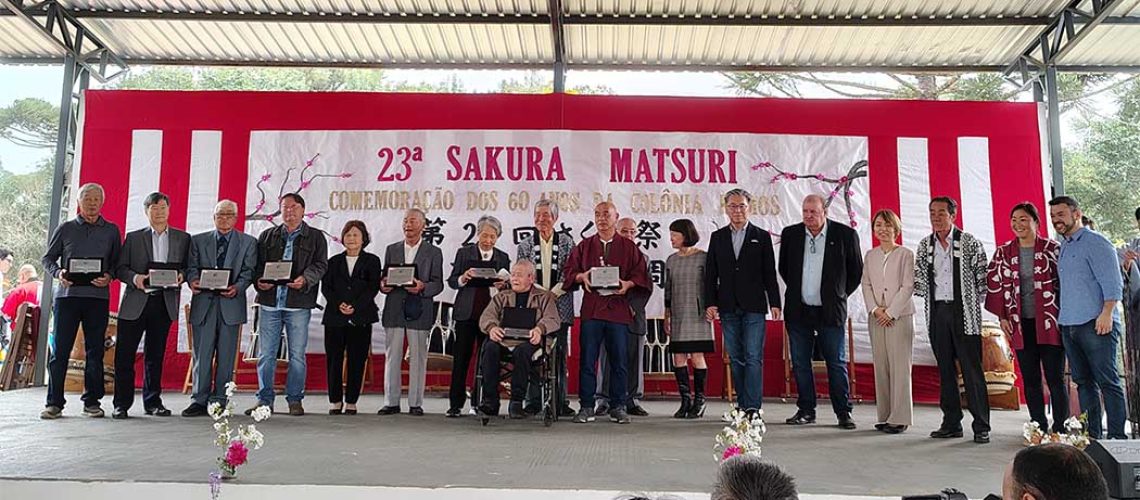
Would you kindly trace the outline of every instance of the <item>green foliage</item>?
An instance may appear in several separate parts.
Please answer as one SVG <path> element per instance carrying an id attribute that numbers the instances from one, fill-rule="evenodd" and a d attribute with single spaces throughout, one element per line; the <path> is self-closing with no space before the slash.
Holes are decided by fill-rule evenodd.
<path id="1" fill-rule="evenodd" d="M 42 273 L 42 268 L 39 262 L 46 248 L 48 218 L 53 172 L 51 160 L 43 160 L 33 171 L 23 174 L 15 174 L 0 168 L 0 215 L 0 246 L 11 250 L 15 256 L 15 265 L 11 275 L 15 277 L 15 269 L 24 264 L 32 264 Z"/>
<path id="2" fill-rule="evenodd" d="M 21 146 L 45 148 L 55 147 L 59 112 L 59 108 L 39 98 L 26 98 L 17 100 L 7 107 L 0 107 L 0 139 L 5 139 Z"/>
<path id="3" fill-rule="evenodd" d="M 546 74 L 535 71 L 531 71 L 526 73 L 521 80 L 513 79 L 506 79 L 499 82 L 497 92 L 502 93 L 527 94 L 544 94 L 553 92 L 553 79 Z M 590 85 L 582 85 L 569 88 L 566 92 L 570 94 L 601 95 L 614 94 L 613 90 L 603 85 L 594 86 Z"/>

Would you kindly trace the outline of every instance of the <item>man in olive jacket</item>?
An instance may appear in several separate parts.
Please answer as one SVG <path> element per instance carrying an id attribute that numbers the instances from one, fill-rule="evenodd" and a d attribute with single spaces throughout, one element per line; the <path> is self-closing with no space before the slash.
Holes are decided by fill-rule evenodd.
<path id="1" fill-rule="evenodd" d="M 287 336 L 289 358 L 285 392 L 290 415 L 299 416 L 305 414 L 302 405 L 307 367 L 305 358 L 311 309 L 317 306 L 316 302 L 319 284 L 327 269 L 328 254 L 325 234 L 304 223 L 305 201 L 298 193 L 288 193 L 281 198 L 281 209 L 283 224 L 263 231 L 258 238 L 258 256 L 255 274 L 257 281 L 257 302 L 260 306 L 258 378 L 259 382 L 258 403 L 245 413 L 250 414 L 258 406 L 274 407 L 274 379 L 283 328 Z M 290 282 L 277 286 L 263 279 L 267 262 L 291 262 Z"/>

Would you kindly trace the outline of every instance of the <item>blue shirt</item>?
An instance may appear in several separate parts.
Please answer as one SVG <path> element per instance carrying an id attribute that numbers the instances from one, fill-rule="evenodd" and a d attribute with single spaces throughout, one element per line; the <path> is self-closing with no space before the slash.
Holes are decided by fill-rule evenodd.
<path id="1" fill-rule="evenodd" d="M 294 242 L 300 234 L 303 226 L 299 225 L 297 229 L 291 232 L 286 231 L 285 238 L 285 248 L 282 260 L 287 261 L 291 261 L 293 256 Z M 287 285 L 278 285 L 276 292 L 276 307 L 273 309 L 290 311 L 299 309 L 286 307 L 286 298 L 288 291 Z"/>
<path id="2" fill-rule="evenodd" d="M 827 228 L 826 222 L 819 234 L 813 237 L 810 231 L 805 228 L 805 235 L 801 291 L 801 297 L 803 304 L 811 306 L 822 306 L 821 289 Z"/>
<path id="3" fill-rule="evenodd" d="M 1062 238 L 1058 261 L 1058 271 L 1060 283 L 1060 312 L 1059 323 L 1064 326 L 1082 325 L 1094 320 L 1099 316 L 1103 309 L 1105 301 L 1121 301 L 1123 282 L 1114 247 L 1109 240 L 1099 233 L 1081 227 L 1070 237 Z M 1114 320 L 1119 321 L 1119 313 L 1114 307 L 1113 314 Z"/>
<path id="4" fill-rule="evenodd" d="M 733 247 L 735 257 L 739 258 L 742 247 L 745 241 L 746 235 L 748 228 L 748 222 L 742 228 L 738 230 L 730 224 L 729 226 L 731 234 L 731 240 Z"/>

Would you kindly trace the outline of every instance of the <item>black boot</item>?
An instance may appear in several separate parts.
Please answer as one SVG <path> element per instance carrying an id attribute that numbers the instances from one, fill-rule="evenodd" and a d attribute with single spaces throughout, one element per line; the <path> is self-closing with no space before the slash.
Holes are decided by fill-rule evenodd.
<path id="1" fill-rule="evenodd" d="M 708 369 L 695 368 L 693 377 L 694 385 L 694 399 L 691 407 L 685 418 L 695 419 L 703 417 L 705 410 L 705 391 Z"/>
<path id="2" fill-rule="evenodd" d="M 674 368 L 674 374 L 676 378 L 679 393 L 681 397 L 681 406 L 673 415 L 674 418 L 686 418 L 691 408 L 691 404 L 688 367 L 684 367 Z"/>

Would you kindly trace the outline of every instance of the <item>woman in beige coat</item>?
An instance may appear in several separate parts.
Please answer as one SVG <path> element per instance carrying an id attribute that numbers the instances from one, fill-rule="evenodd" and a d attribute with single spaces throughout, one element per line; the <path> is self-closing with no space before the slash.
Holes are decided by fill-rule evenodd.
<path id="1" fill-rule="evenodd" d="M 913 321 L 914 255 L 910 250 L 897 244 L 901 231 L 901 221 L 892 210 L 879 210 L 873 218 L 873 232 L 880 244 L 865 254 L 862 287 L 865 303 L 870 313 L 868 319 L 874 364 L 878 421 L 874 428 L 887 433 L 896 434 L 904 431 L 912 424 L 913 410 L 911 370 L 914 333 Z"/>

